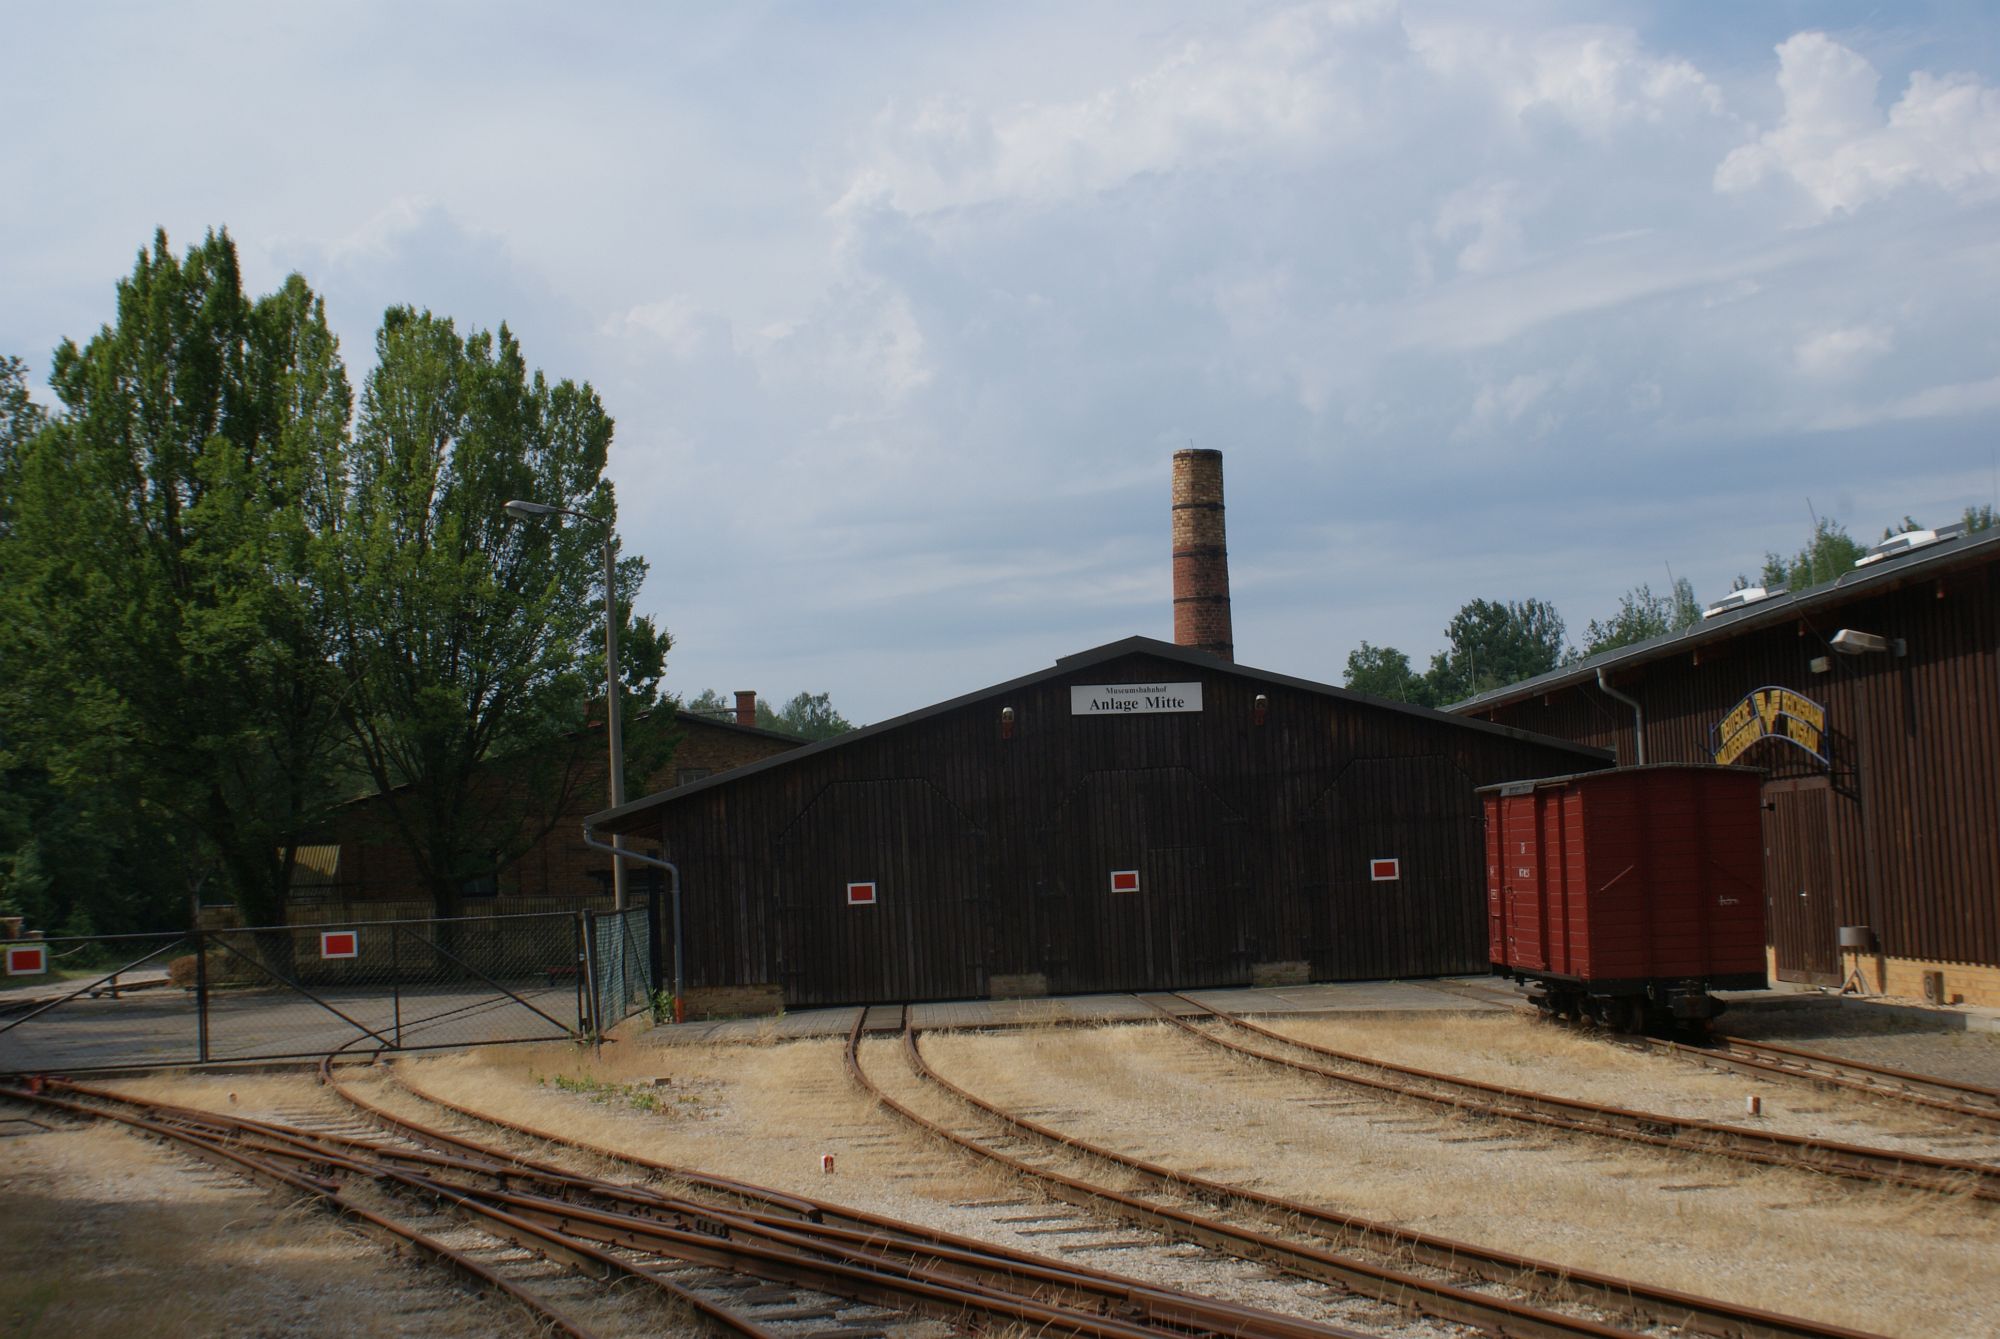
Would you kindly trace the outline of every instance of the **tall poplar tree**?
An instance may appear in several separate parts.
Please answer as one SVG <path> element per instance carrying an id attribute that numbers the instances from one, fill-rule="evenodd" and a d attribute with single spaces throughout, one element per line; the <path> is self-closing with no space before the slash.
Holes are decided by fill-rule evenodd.
<path id="1" fill-rule="evenodd" d="M 121 784 L 133 800 L 192 832 L 248 919 L 267 922 L 280 916 L 299 836 L 333 798 L 340 684 L 329 669 L 330 625 L 315 574 L 335 511 L 351 392 L 320 301 L 298 277 L 256 303 L 243 293 L 235 248 L 226 233 L 212 233 L 177 259 L 162 231 L 118 288 L 116 320 L 81 348 L 68 340 L 56 350 L 52 382 L 63 411 L 11 460 L 9 515 L 0 554 L 1 713 L 9 737 L 65 789 Z"/>
<path id="2" fill-rule="evenodd" d="M 602 733 L 585 730 L 587 702 L 601 696 L 602 542 L 617 516 L 611 483 L 602 476 L 614 425 L 591 387 L 531 374 L 509 328 L 461 335 L 449 319 L 400 307 L 387 312 L 376 341 L 377 364 L 364 385 L 352 453 L 352 485 L 329 586 L 337 593 L 346 717 L 396 839 L 410 851 L 439 915 L 458 914 L 465 894 L 489 885 L 497 871 L 552 826 L 603 745 Z M 642 710 L 656 699 L 667 642 L 648 620 L 631 618 L 630 602 L 645 574 L 644 560 L 628 557 L 616 567 L 632 771 L 652 765 Z M 504 502 L 518 497 L 588 514 L 524 524 L 503 514 Z"/>

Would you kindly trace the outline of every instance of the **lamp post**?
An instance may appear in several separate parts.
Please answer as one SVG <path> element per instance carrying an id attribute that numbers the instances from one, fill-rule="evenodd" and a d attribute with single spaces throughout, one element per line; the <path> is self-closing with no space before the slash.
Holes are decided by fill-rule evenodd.
<path id="1" fill-rule="evenodd" d="M 606 717 L 609 748 L 609 782 L 610 808 L 621 807 L 624 801 L 622 730 L 618 669 L 618 621 L 615 590 L 615 569 L 612 525 L 605 520 L 603 546 L 606 621 L 605 668 L 607 691 Z M 503 505 L 506 513 L 516 519 L 533 521 L 557 514 L 589 521 L 600 520 L 580 511 L 528 500 L 510 500 Z M 625 869 L 622 857 L 613 850 L 613 880 L 614 908 L 621 911 L 627 906 Z M 613 835 L 613 847 L 623 846 L 622 836 Z"/>

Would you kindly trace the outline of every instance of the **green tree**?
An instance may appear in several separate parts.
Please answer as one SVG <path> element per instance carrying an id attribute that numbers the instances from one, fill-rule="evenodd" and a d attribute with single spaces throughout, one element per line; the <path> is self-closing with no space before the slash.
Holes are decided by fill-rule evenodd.
<path id="1" fill-rule="evenodd" d="M 735 713 L 734 706 L 726 701 L 722 693 L 713 689 L 704 689 L 700 694 L 685 704 L 683 709 L 691 713 L 720 719 L 733 721 Z"/>
<path id="2" fill-rule="evenodd" d="M 296 275 L 278 292 L 253 303 L 243 294 L 233 242 L 214 232 L 177 259 L 161 232 L 118 288 L 116 320 L 82 347 L 67 341 L 56 350 L 52 383 L 63 410 L 8 461 L 8 514 L 0 566 L 0 735 L 67 797 L 133 804 L 191 830 L 201 839 L 189 870 L 212 863 L 249 919 L 274 919 L 282 907 L 298 838 L 331 799 L 336 719 L 313 556 L 323 536 L 351 399 L 321 303 Z"/>
<path id="3" fill-rule="evenodd" d="M 1406 654 L 1394 647 L 1376 647 L 1363 640 L 1361 646 L 1348 654 L 1343 682 L 1349 689 L 1382 698 L 1425 706 L 1437 705 L 1426 677 L 1414 671 Z"/>
<path id="4" fill-rule="evenodd" d="M 1768 589 L 1781 587 L 1794 592 L 1835 579 L 1851 570 L 1855 561 L 1864 555 L 1865 549 L 1850 537 L 1841 523 L 1830 518 L 1818 518 L 1807 544 L 1789 560 L 1774 552 L 1767 552 L 1759 582 Z"/>
<path id="5" fill-rule="evenodd" d="M 457 914 L 461 897 L 550 829 L 601 752 L 602 734 L 585 728 L 587 701 L 601 697 L 602 543 L 616 516 L 612 486 L 602 477 L 613 426 L 592 387 L 531 374 L 508 327 L 461 337 L 450 320 L 399 307 L 386 314 L 376 342 L 377 364 L 364 385 L 338 556 L 327 575 L 338 612 L 346 714 L 359 755 L 381 794 L 391 828 L 410 851 L 438 914 Z M 629 605 L 646 572 L 643 559 L 617 561 L 624 719 L 629 723 L 628 780 L 657 765 L 642 736 L 649 725 L 670 733 L 671 713 L 645 713 L 656 697 L 669 639 L 646 618 L 632 619 Z M 502 512 L 514 497 L 582 511 L 587 517 L 519 523 Z"/>
<path id="6" fill-rule="evenodd" d="M 1435 701 L 1449 703 L 1545 673 L 1575 657 L 1566 647 L 1566 627 L 1560 615 L 1550 603 L 1534 598 L 1523 601 L 1498 602 L 1478 598 L 1464 605 L 1445 630 L 1449 647 L 1434 656 L 1427 677 Z"/>
<path id="7" fill-rule="evenodd" d="M 1965 532 L 1969 534 L 1992 528 L 2000 518 L 1996 516 L 1995 508 L 1991 505 L 1967 506 L 1963 514 L 1962 521 Z"/>
<path id="8" fill-rule="evenodd" d="M 4 535 L 8 527 L 16 483 L 17 463 L 30 442 L 47 423 L 47 413 L 29 393 L 27 365 L 14 355 L 0 355 L 0 535 Z"/>
<path id="9" fill-rule="evenodd" d="M 789 700 L 777 716 L 777 729 L 814 741 L 825 740 L 855 729 L 832 705 L 829 693 L 810 694 L 802 691 Z"/>
<path id="10" fill-rule="evenodd" d="M 1646 583 L 1622 595 L 1618 612 L 1603 622 L 1593 620 L 1587 625 L 1585 655 L 1593 655 L 1692 627 L 1700 622 L 1701 608 L 1696 600 L 1691 583 L 1685 578 L 1677 578 L 1667 595 L 1655 595 Z"/>

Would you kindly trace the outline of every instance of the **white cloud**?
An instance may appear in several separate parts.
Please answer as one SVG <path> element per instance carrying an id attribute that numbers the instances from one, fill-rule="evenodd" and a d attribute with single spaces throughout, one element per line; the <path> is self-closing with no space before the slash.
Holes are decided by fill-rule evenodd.
<path id="1" fill-rule="evenodd" d="M 942 98 L 927 99 L 911 111 L 892 105 L 878 121 L 878 145 L 837 208 L 851 208 L 880 200 L 911 214 L 1002 200 L 1056 200 L 1109 189 L 1144 174 L 1175 171 L 1254 155 L 1286 155 L 1361 131 L 1370 119 L 1370 89 L 1383 62 L 1399 59 L 1403 38 L 1397 7 L 1388 0 L 1356 0 L 1279 9 L 1234 34 L 1219 33 L 1188 41 L 1147 72 L 1079 99 L 984 109 Z"/>
<path id="2" fill-rule="evenodd" d="M 1476 274 L 1512 266 L 1520 260 L 1525 249 L 1525 191 L 1514 181 L 1497 181 L 1467 187 L 1449 194 L 1439 209 L 1431 232 L 1438 241 L 1452 243 L 1470 233 L 1470 237 L 1455 258 L 1459 271 Z"/>
<path id="3" fill-rule="evenodd" d="M 1413 26 L 1412 43 L 1430 69 L 1447 80 L 1485 85 L 1506 113 L 1519 122 L 1547 113 L 1586 137 L 1603 140 L 1634 124 L 1656 125 L 1724 114 L 1723 94 L 1695 65 L 1679 57 L 1653 55 L 1641 49 L 1638 36 L 1628 28 L 1573 27 L 1520 36 L 1491 26 Z"/>
<path id="4" fill-rule="evenodd" d="M 1893 345 L 1891 333 L 1883 327 L 1871 325 L 1857 325 L 1819 331 L 1801 340 L 1794 349 L 1794 361 L 1801 372 L 1812 377 L 1827 377 L 1847 373 L 1876 356 L 1889 352 Z"/>
<path id="5" fill-rule="evenodd" d="M 1910 185 L 1925 185 L 1956 194 L 1990 197 L 2000 185 L 2000 91 L 1971 75 L 1913 72 L 1905 92 L 1884 117 L 1877 104 L 1878 72 L 1863 56 L 1820 32 L 1795 34 L 1778 47 L 1779 79 L 1785 110 L 1779 126 L 1731 152 L 1715 171 L 1715 187 L 1724 192 L 1744 192 L 1771 178 L 1788 179 L 1804 192 L 1821 216 L 1850 212 Z"/>
<path id="6" fill-rule="evenodd" d="M 1931 386 L 1910 394 L 1869 405 L 1841 405 L 1815 415 L 1807 426 L 1818 431 L 1841 431 L 1888 423 L 1954 418 L 2000 411 L 2000 375 L 1982 380 Z"/>

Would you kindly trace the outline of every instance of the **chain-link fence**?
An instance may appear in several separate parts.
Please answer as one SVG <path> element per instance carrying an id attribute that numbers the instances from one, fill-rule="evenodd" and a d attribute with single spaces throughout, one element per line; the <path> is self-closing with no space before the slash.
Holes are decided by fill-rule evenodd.
<path id="1" fill-rule="evenodd" d="M 590 917 L 593 948 L 594 1030 L 600 1034 L 648 1006 L 658 986 L 653 977 L 650 943 L 651 921 L 646 907 L 597 914 Z"/>
<path id="2" fill-rule="evenodd" d="M 10 954 L 9 961 L 40 967 L 34 976 L 0 977 L 0 1072 L 66 1071 L 314 1056 L 337 1050 L 366 1051 L 557 1039 L 597 1034 L 645 1006 L 654 990 L 648 908 L 596 915 L 585 912 L 255 928 L 39 941 L 39 955 Z"/>

